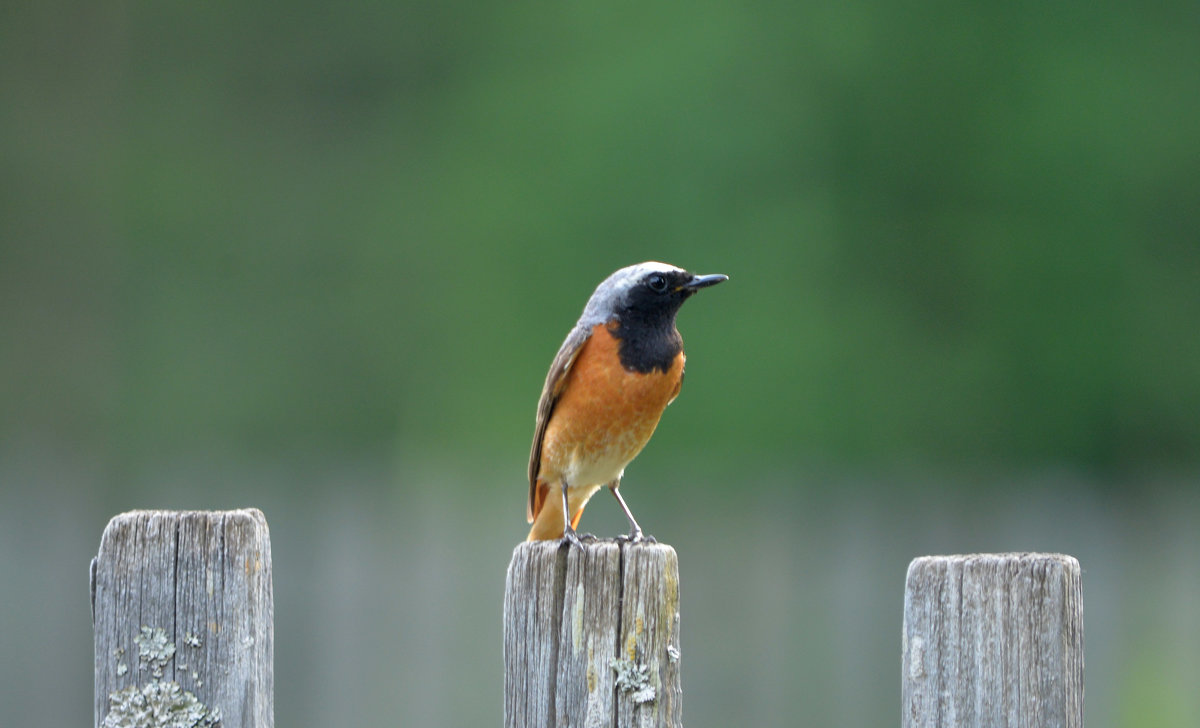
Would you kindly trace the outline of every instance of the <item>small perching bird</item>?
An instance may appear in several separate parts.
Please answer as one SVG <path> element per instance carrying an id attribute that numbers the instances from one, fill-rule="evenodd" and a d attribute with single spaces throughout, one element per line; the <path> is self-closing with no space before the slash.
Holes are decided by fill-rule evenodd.
<path id="1" fill-rule="evenodd" d="M 600 487 L 608 486 L 630 522 L 630 540 L 639 541 L 643 533 L 618 490 L 624 469 L 649 441 L 666 406 L 678 396 L 683 378 L 685 357 L 681 337 L 675 325 L 676 314 L 684 301 L 697 291 L 729 279 L 724 274 L 698 275 L 664 263 L 646 262 L 617 270 L 598 286 L 552 362 L 540 399 L 528 470 L 530 487 L 527 520 L 533 524 L 527 540 L 567 539 L 578 544 L 575 531 L 585 504 Z"/>

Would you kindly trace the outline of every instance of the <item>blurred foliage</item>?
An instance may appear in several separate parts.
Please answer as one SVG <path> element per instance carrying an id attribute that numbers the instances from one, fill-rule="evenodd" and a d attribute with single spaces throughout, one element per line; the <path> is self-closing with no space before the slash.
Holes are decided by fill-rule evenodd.
<path id="1" fill-rule="evenodd" d="M 679 318 L 691 353 L 688 384 L 659 436 L 699 458 L 866 465 L 904 463 L 1073 464 L 1098 471 L 1194 464 L 1200 448 L 1200 93 L 1200 33 L 1194 4 L 1036 3 L 648 4 L 291 3 L 286 12 L 263 3 L 45 3 L 10 4 L 0 11 L 0 218 L 1 436 L 47 438 L 122 462 L 192 452 L 252 453 L 387 446 L 524 453 L 545 367 L 595 284 L 617 266 L 651 258 L 733 278 L 690 304 Z"/>

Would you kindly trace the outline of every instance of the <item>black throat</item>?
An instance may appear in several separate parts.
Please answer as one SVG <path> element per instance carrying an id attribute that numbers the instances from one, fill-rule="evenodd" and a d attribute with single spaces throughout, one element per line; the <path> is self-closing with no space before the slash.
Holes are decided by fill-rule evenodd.
<path id="1" fill-rule="evenodd" d="M 618 351 L 622 366 L 627 370 L 647 373 L 657 370 L 664 372 L 668 371 L 683 348 L 681 336 L 675 326 L 675 311 L 659 311 L 646 315 L 636 310 L 626 310 L 611 333 L 619 340 Z"/>

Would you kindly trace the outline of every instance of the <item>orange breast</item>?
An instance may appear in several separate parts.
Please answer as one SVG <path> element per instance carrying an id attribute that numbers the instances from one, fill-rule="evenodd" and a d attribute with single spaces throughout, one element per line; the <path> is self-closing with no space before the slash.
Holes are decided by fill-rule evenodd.
<path id="1" fill-rule="evenodd" d="M 540 480 L 559 483 L 564 476 L 572 486 L 602 485 L 616 478 L 628 463 L 639 453 L 651 436 L 665 407 L 679 392 L 684 366 L 684 356 L 681 352 L 666 372 L 654 371 L 647 373 L 626 370 L 621 364 L 618 354 L 619 341 L 606 326 L 597 325 L 577 356 L 547 427 L 543 444 Z"/>

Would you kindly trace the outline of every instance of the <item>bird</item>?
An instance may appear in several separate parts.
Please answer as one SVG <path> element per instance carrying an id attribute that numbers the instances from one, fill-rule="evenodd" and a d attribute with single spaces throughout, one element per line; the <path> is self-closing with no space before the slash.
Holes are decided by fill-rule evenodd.
<path id="1" fill-rule="evenodd" d="M 540 396 L 528 468 L 529 490 L 527 521 L 532 524 L 527 541 L 563 539 L 582 548 L 576 529 L 586 502 L 603 486 L 611 490 L 629 522 L 631 543 L 643 540 L 643 532 L 619 491 L 624 470 L 649 441 L 665 409 L 679 394 L 684 375 L 685 358 L 682 338 L 676 327 L 676 315 L 684 301 L 700 290 L 728 280 L 725 274 L 698 275 L 666 263 L 649 261 L 618 269 L 598 285 L 552 362 Z"/>

